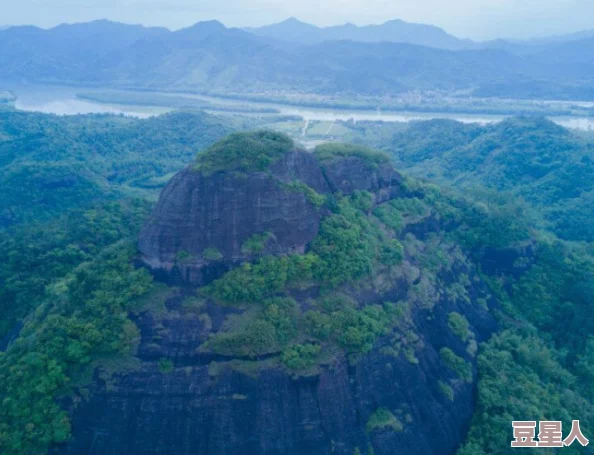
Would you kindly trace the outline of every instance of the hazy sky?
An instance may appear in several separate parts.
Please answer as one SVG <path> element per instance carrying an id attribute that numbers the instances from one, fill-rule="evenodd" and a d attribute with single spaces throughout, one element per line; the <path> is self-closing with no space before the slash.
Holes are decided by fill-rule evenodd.
<path id="1" fill-rule="evenodd" d="M 458 36 L 479 39 L 489 39 L 497 37 L 527 37 L 566 33 L 594 28 L 594 0 L 317 0 L 66 0 L 0 0 L 0 25 L 31 24 L 48 27 L 64 22 L 78 22 L 104 18 L 130 23 L 142 23 L 146 25 L 161 25 L 175 29 L 203 20 L 217 19 L 229 26 L 255 26 L 279 21 L 291 16 L 319 25 L 328 25 L 350 22 L 358 24 L 380 23 L 394 18 L 437 25 Z"/>

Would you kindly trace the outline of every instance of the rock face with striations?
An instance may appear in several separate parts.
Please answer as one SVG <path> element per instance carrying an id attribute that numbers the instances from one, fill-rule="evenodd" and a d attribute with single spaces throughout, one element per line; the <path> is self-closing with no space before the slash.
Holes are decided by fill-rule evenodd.
<path id="1" fill-rule="evenodd" d="M 134 355 L 114 367 L 97 369 L 91 387 L 69 405 L 73 416 L 72 441 L 54 449 L 63 454 L 313 455 L 369 453 L 380 455 L 452 455 L 465 437 L 474 407 L 477 343 L 486 340 L 497 327 L 490 312 L 495 304 L 472 261 L 449 239 L 428 191 L 410 186 L 383 157 L 352 147 L 319 147 L 315 154 L 295 149 L 288 139 L 269 132 L 233 137 L 209 150 L 199 162 L 171 179 L 139 238 L 141 261 L 163 281 L 183 287 L 161 286 L 129 315 L 141 333 Z M 236 150 L 254 150 L 247 163 Z M 271 266 L 256 275 L 259 260 Z M 290 272 L 295 257 L 299 273 Z"/>
<path id="2" fill-rule="evenodd" d="M 142 261 L 157 273 L 173 282 L 181 281 L 195 285 L 206 284 L 237 264 L 254 256 L 268 253 L 273 254 L 304 253 L 306 246 L 317 236 L 322 212 L 312 198 L 339 192 L 347 196 L 355 191 L 372 191 L 378 203 L 396 196 L 400 191 L 401 176 L 388 163 L 372 166 L 360 157 L 354 156 L 329 160 L 323 166 L 312 153 L 290 148 L 265 170 L 257 170 L 249 173 L 225 170 L 204 173 L 200 168 L 190 167 L 175 176 L 163 191 L 151 218 L 141 233 L 139 247 Z M 262 248 L 257 251 L 249 250 L 245 244 L 255 236 L 262 236 Z"/>

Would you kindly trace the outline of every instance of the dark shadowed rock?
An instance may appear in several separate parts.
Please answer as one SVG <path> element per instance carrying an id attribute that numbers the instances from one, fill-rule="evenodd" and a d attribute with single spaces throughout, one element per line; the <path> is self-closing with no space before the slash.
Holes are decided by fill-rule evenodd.
<path id="1" fill-rule="evenodd" d="M 172 290 L 165 314 L 143 313 L 135 320 L 142 334 L 137 356 L 139 360 L 132 370 L 109 375 L 98 373 L 88 399 L 80 398 L 74 414 L 72 441 L 58 449 L 59 454 L 78 455 L 164 454 L 239 455 L 280 454 L 301 455 L 352 455 L 358 446 L 363 454 L 371 444 L 376 455 L 452 455 L 464 438 L 473 412 L 475 400 L 475 383 L 462 381 L 440 361 L 439 348 L 449 345 L 467 361 L 473 362 L 464 343 L 451 333 L 446 322 L 451 311 L 464 312 L 479 342 L 486 340 L 496 326 L 491 316 L 476 303 L 469 304 L 441 297 L 434 310 L 422 309 L 414 313 L 415 332 L 421 347 L 414 360 L 392 355 L 386 350 L 391 336 L 405 336 L 394 333 L 381 340 L 372 351 L 353 364 L 342 353 L 318 371 L 318 375 L 294 376 L 264 360 L 240 359 L 200 352 L 200 346 L 218 329 L 212 309 L 207 309 L 209 319 L 184 311 L 179 304 L 181 296 Z M 378 408 L 392 409 L 403 426 L 402 431 L 382 430 L 367 432 L 366 425 L 370 417 Z M 367 294 L 367 303 L 380 302 L 407 291 L 408 284 L 401 283 L 382 294 Z M 452 401 L 440 391 L 440 381 L 451 383 L 456 398 Z M 163 358 L 173 359 L 172 372 L 160 372 L 159 360 Z M 473 299 L 488 289 L 480 282 L 471 289 Z M 456 273 L 467 273 L 476 280 L 476 271 L 460 266 Z M 229 313 L 233 309 L 218 307 L 218 311 Z"/>
<path id="2" fill-rule="evenodd" d="M 323 162 L 325 176 L 333 192 L 340 192 L 345 195 L 349 195 L 356 191 L 368 191 L 376 194 L 376 203 L 380 203 L 396 197 L 402 194 L 402 187 L 401 189 L 402 178 L 400 174 L 396 172 L 390 163 L 384 163 L 380 164 L 370 163 L 359 157 L 341 157 Z"/>
<path id="3" fill-rule="evenodd" d="M 375 195 L 377 204 L 402 194 L 401 177 L 389 163 L 371 164 L 359 157 L 342 157 L 324 161 L 323 167 L 314 154 L 300 150 L 295 150 L 284 154 L 265 171 L 244 172 L 222 171 L 207 174 L 190 167 L 176 175 L 163 191 L 151 217 L 140 234 L 139 247 L 142 262 L 169 281 L 200 285 L 208 283 L 238 263 L 259 254 L 276 254 L 303 253 L 307 244 L 313 240 L 318 233 L 322 209 L 313 203 L 311 194 L 326 195 L 337 192 L 350 194 L 357 190 L 365 190 Z M 262 249 L 258 251 L 246 251 L 246 243 L 255 236 L 263 236 Z M 213 259 L 213 251 L 221 254 Z"/>

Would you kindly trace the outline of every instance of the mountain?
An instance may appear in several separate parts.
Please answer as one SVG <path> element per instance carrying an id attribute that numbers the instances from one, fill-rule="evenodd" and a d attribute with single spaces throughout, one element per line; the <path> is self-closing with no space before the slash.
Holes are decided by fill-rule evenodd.
<path id="1" fill-rule="evenodd" d="M 565 34 L 542 37 L 525 40 L 511 41 L 514 42 L 521 43 L 529 45 L 542 45 L 575 41 L 585 39 L 594 38 L 594 30 L 583 30 L 578 32 Z"/>
<path id="2" fill-rule="evenodd" d="M 245 30 L 260 36 L 308 44 L 318 44 L 326 41 L 343 40 L 374 43 L 382 42 L 405 43 L 443 49 L 456 50 L 473 48 L 475 44 L 468 40 L 461 40 L 449 34 L 437 27 L 428 25 L 408 23 L 401 20 L 392 20 L 379 25 L 358 26 L 351 24 L 327 27 L 317 27 L 300 21 L 295 18 L 291 18 L 279 23 L 258 28 L 249 28 Z"/>
<path id="3" fill-rule="evenodd" d="M 279 23 L 264 26 L 256 28 L 245 27 L 244 30 L 259 36 L 283 40 L 305 44 L 312 44 L 324 41 L 322 37 L 322 29 L 316 26 L 302 22 L 293 17 Z"/>
<path id="4" fill-rule="evenodd" d="M 191 27 L 173 32 L 99 21 L 94 23 L 58 27 L 49 31 L 30 27 L 18 27 L 0 32 L 0 64 L 3 69 L 3 78 L 23 81 L 151 90 L 183 91 L 269 95 L 274 92 L 301 94 L 338 95 L 345 97 L 367 96 L 382 97 L 417 91 L 437 91 L 448 94 L 470 93 L 474 96 L 489 97 L 594 100 L 594 86 L 591 82 L 594 66 L 590 57 L 588 40 L 577 41 L 551 50 L 558 62 L 570 61 L 567 65 L 551 63 L 547 49 L 526 56 L 499 49 L 482 49 L 453 51 L 400 43 L 373 43 L 346 41 L 331 41 L 309 45 L 298 45 L 279 40 L 255 35 L 239 29 L 230 29 L 215 21 L 199 23 Z M 78 39 L 68 39 L 73 32 Z"/>
<path id="5" fill-rule="evenodd" d="M 563 241 L 528 215 L 516 196 L 499 192 L 485 199 L 483 190 L 463 185 L 464 195 L 410 178 L 394 168 L 388 156 L 360 145 L 324 144 L 306 152 L 282 134 L 266 131 L 232 133 L 209 116 L 184 112 L 144 121 L 104 115 L 61 117 L 7 111 L 0 130 L 0 169 L 7 176 L 14 167 L 31 164 L 48 169 L 58 164 L 69 171 L 67 183 L 83 172 L 104 183 L 111 195 L 91 201 L 74 186 L 45 184 L 45 172 L 19 173 L 0 183 L 3 196 L 29 191 L 19 206 L 44 215 L 0 229 L 0 453 L 10 455 L 29 453 L 174 454 L 377 454 L 504 455 L 509 453 L 510 416 L 557 415 L 566 427 L 579 418 L 583 429 L 594 427 L 593 331 L 594 261 L 590 245 Z M 487 127 L 441 122 L 413 124 L 407 138 L 395 135 L 390 141 L 397 157 L 412 172 L 415 160 L 427 168 L 440 160 L 452 182 L 459 175 L 511 186 L 536 183 L 544 198 L 558 198 L 572 187 L 559 191 L 555 182 L 573 179 L 582 187 L 571 167 L 588 163 L 580 138 L 541 119 L 518 119 Z M 147 196 L 145 175 L 154 189 L 166 184 L 156 205 L 135 196 Z M 43 213 L 52 197 L 59 201 L 52 213 Z M 468 169 L 453 155 L 468 154 Z M 61 204 L 80 195 L 87 203 Z"/>
<path id="6" fill-rule="evenodd" d="M 75 81 L 99 70 L 96 66 L 89 69 L 89 64 L 95 65 L 102 56 L 127 47 L 139 40 L 170 33 L 167 29 L 145 27 L 118 23 L 105 20 L 98 20 L 93 22 L 77 24 L 63 24 L 48 30 L 30 26 L 16 26 L 0 32 L 0 61 L 8 70 L 2 74 L 4 79 L 23 78 L 34 80 L 44 80 L 48 82 Z"/>
<path id="7" fill-rule="evenodd" d="M 135 348 L 112 351 L 109 362 L 93 364 L 85 381 L 86 399 L 65 404 L 72 419 L 72 437 L 52 449 L 62 454 L 96 451 L 102 453 L 237 453 L 346 454 L 371 448 L 379 455 L 398 453 L 452 454 L 461 443 L 473 412 L 477 357 L 471 347 L 487 339 L 498 326 L 491 312 L 498 306 L 468 256 L 447 239 L 449 228 L 423 188 L 410 189 L 403 176 L 393 169 L 386 156 L 360 147 L 325 145 L 311 153 L 297 148 L 287 136 L 265 131 L 232 135 L 200 154 L 197 160 L 170 180 L 139 236 L 137 263 L 150 269 L 158 283 L 149 284 L 146 269 L 120 269 L 120 298 L 131 295 L 129 323 L 105 316 L 108 334 L 124 323 Z M 122 267 L 116 248 L 91 269 L 94 277 L 108 276 L 113 267 Z M 73 283 L 72 298 L 87 301 L 82 270 Z M 112 290 L 95 288 L 105 310 L 109 308 Z M 428 265 L 438 251 L 448 256 L 447 263 Z M 5 356 L 12 360 L 22 345 L 15 345 Z M 448 294 L 437 291 L 441 281 L 453 290 Z M 434 241 L 421 248 L 426 235 Z"/>

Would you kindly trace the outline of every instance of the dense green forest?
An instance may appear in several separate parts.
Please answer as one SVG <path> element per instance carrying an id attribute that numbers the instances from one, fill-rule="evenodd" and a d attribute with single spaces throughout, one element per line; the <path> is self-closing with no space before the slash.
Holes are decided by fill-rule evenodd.
<path id="1" fill-rule="evenodd" d="M 62 213 L 69 208 L 79 208 L 93 200 L 114 199 L 125 196 L 156 198 L 158 191 L 173 174 L 185 166 L 199 150 L 227 134 L 235 127 L 231 121 L 224 122 L 210 115 L 192 111 L 180 112 L 144 120 L 140 120 L 119 116 L 95 115 L 62 117 L 0 109 L 0 186 L 3 190 L 0 194 L 0 226 L 6 226 L 24 221 L 38 220 Z"/>
<path id="2" fill-rule="evenodd" d="M 424 122 L 414 122 L 407 128 L 384 126 L 379 130 L 376 126 L 362 127 L 357 133 L 358 141 L 370 143 L 387 152 L 393 157 L 396 167 L 412 175 L 464 191 L 471 191 L 486 203 L 495 195 L 497 199 L 506 196 L 511 200 L 522 201 L 531 209 L 535 222 L 564 240 L 583 241 L 594 241 L 594 228 L 590 222 L 594 213 L 594 135 L 568 130 L 542 117 L 518 117 L 490 125 L 465 124 L 448 120 L 435 120 Z"/>
<path id="3" fill-rule="evenodd" d="M 370 134 L 369 127 L 362 130 L 373 144 L 390 153 L 399 169 L 450 188 L 454 194 L 464 194 L 478 204 L 468 225 L 480 233 L 478 237 L 472 236 L 472 246 L 479 254 L 495 238 L 500 247 L 520 238 L 509 234 L 529 231 L 536 242 L 534 263 L 520 276 L 498 273 L 488 275 L 492 288 L 506 310 L 501 316 L 503 331 L 480 348 L 478 404 L 467 442 L 460 451 L 460 455 L 503 453 L 513 449 L 502 447 L 500 442 L 509 438 L 509 422 L 519 415 L 530 415 L 537 420 L 563 420 L 567 427 L 572 415 L 579 415 L 587 426 L 594 424 L 590 363 L 593 340 L 590 314 L 594 300 L 593 216 L 594 148 L 591 134 L 583 134 L 565 129 L 543 118 L 526 117 L 509 119 L 497 124 L 484 126 L 441 120 L 413 123 L 407 128 L 388 128 L 388 132 Z M 489 213 L 495 218 L 481 219 Z"/>
<path id="4" fill-rule="evenodd" d="M 232 131 L 237 125 L 203 113 L 187 111 L 144 120 L 118 116 L 98 115 L 62 117 L 0 109 L 0 264 L 0 305 L 3 315 L 0 325 L 0 339 L 38 303 L 48 285 L 65 276 L 81 264 L 90 260 L 105 248 L 137 233 L 159 191 L 174 173 L 181 169 L 203 148 Z"/>
<path id="5" fill-rule="evenodd" d="M 0 226 L 0 348 L 4 350 L 11 343 L 7 353 L 0 352 L 0 394 L 3 398 L 0 414 L 0 452 L 21 454 L 42 449 L 67 437 L 69 433 L 68 417 L 54 400 L 68 392 L 68 384 L 91 361 L 125 351 L 134 337 L 133 327 L 122 312 L 132 298 L 150 289 L 151 278 L 147 273 L 132 266 L 135 238 L 161 188 L 173 174 L 185 166 L 200 149 L 224 136 L 237 126 L 205 114 L 189 112 L 171 114 L 143 121 L 119 116 L 96 115 L 65 117 L 0 110 L 0 206 L 2 210 Z"/>
<path id="6" fill-rule="evenodd" d="M 476 263 L 501 307 L 497 315 L 502 330 L 478 349 L 478 401 L 469 435 L 458 455 L 504 454 L 509 452 L 512 419 L 563 420 L 566 429 L 572 419 L 580 419 L 585 432 L 594 427 L 594 307 L 594 229 L 591 222 L 594 211 L 594 148 L 591 141 L 542 119 L 518 118 L 487 127 L 443 121 L 420 123 L 385 134 L 367 134 L 367 142 L 386 151 L 401 170 L 443 184 L 448 190 L 407 178 L 411 199 L 371 211 L 370 195 L 362 192 L 332 200 L 313 194 L 328 213 L 308 254 L 283 257 L 266 256 L 229 272 L 202 292 L 230 306 L 242 302 L 257 303 L 246 321 L 208 341 L 211 352 L 259 355 L 282 349 L 281 363 L 291 371 L 307 371 L 335 346 L 353 354 L 365 353 L 390 328 L 406 322 L 406 308 L 391 301 L 357 310 L 346 297 L 329 293 L 339 285 L 378 274 L 401 262 L 406 249 L 415 247 L 397 240 L 408 219 L 433 210 L 448 226 L 447 241 L 459 245 Z M 172 174 L 189 164 L 197 153 L 235 129 L 246 127 L 238 120 L 228 123 L 203 113 L 181 112 L 143 121 L 111 116 L 59 117 L 0 110 L 0 342 L 5 352 L 0 353 L 0 452 L 8 454 L 38 453 L 70 436 L 69 418 L 59 403 L 78 384 L 88 380 L 89 367 L 118 358 L 126 358 L 139 334 L 127 314 L 139 298 L 156 290 L 149 273 L 133 266 L 135 238 L 159 190 Z M 235 170 L 265 170 L 270 162 L 289 147 L 288 137 L 259 135 L 249 150 L 233 148 L 235 135 L 198 155 L 195 167 L 209 174 L 230 165 Z M 315 280 L 326 291 L 309 312 L 300 315 L 288 295 L 278 296 L 300 280 Z M 315 153 L 322 162 L 336 156 L 363 156 L 372 166 L 385 161 L 388 155 L 350 146 L 320 146 Z M 531 252 L 510 268 L 493 267 L 487 259 L 492 251 L 520 248 Z M 428 268 L 449 260 L 453 250 L 427 250 L 423 256 Z M 463 315 L 451 315 L 451 329 L 466 341 L 468 337 Z M 468 373 L 453 352 L 441 352 L 463 379 Z M 368 424 L 399 426 L 396 417 L 379 413 Z M 566 453 L 592 453 L 575 444 Z M 266 240 L 253 238 L 252 250 Z M 449 385 L 442 385 L 445 395 L 453 394 Z M 163 359 L 163 371 L 171 366 Z"/>

